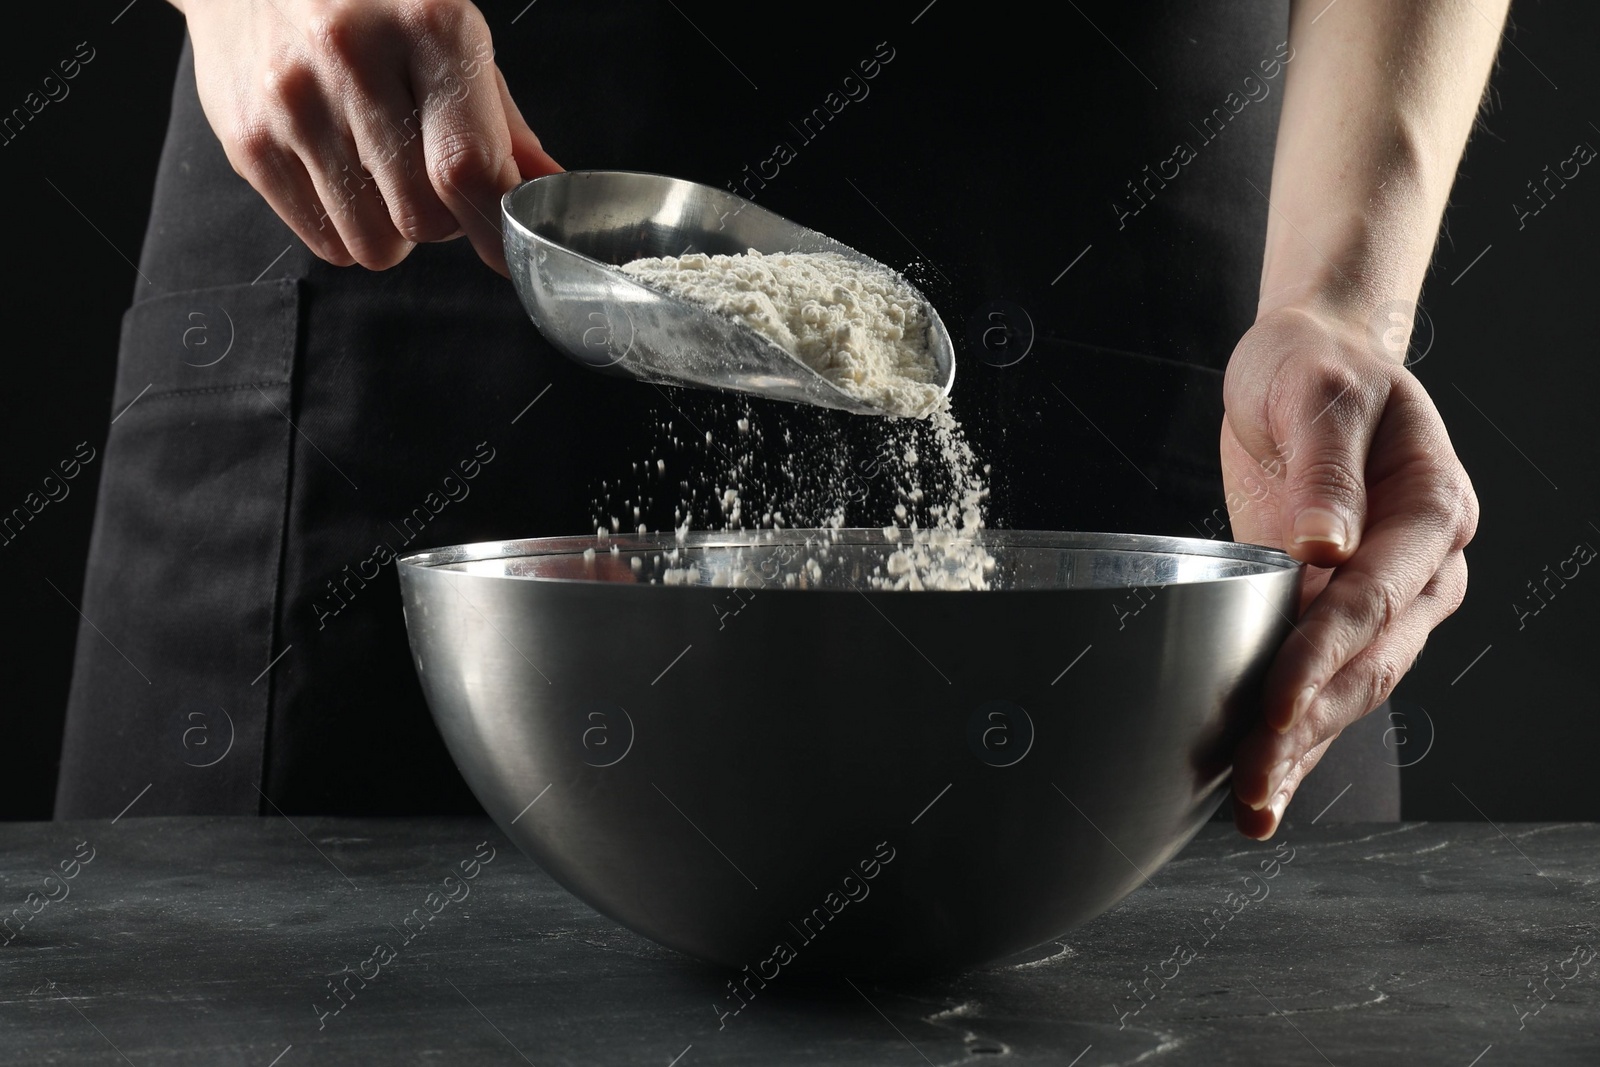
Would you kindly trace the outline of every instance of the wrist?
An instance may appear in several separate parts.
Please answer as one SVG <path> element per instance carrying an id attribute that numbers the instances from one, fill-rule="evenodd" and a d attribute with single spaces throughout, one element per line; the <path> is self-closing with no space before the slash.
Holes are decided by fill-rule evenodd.
<path id="1" fill-rule="evenodd" d="M 1355 212 L 1336 222 L 1324 219 L 1315 228 L 1302 226 L 1299 234 L 1291 230 L 1288 239 L 1270 244 L 1265 255 L 1256 318 L 1293 305 L 1350 322 L 1362 322 L 1379 310 L 1401 304 L 1416 305 L 1431 254 L 1436 223 L 1403 220 L 1374 213 Z"/>
<path id="2" fill-rule="evenodd" d="M 1414 307 L 1418 291 L 1391 284 L 1384 280 L 1347 271 L 1342 275 L 1327 276 L 1324 272 L 1310 271 L 1297 277 L 1281 279 L 1271 284 L 1264 284 L 1257 310 L 1256 323 L 1279 314 L 1298 312 L 1308 314 L 1326 324 L 1360 330 L 1370 319 L 1387 309 L 1405 305 Z"/>
<path id="3" fill-rule="evenodd" d="M 1331 173 L 1291 173 L 1295 165 L 1280 157 L 1284 173 L 1275 176 L 1257 317 L 1288 304 L 1319 309 L 1325 314 L 1360 322 L 1378 310 L 1399 302 L 1414 305 L 1426 274 L 1451 178 L 1445 167 L 1429 164 L 1434 154 L 1405 122 L 1396 119 L 1384 125 L 1390 134 L 1379 144 L 1366 144 L 1342 167 Z"/>
<path id="4" fill-rule="evenodd" d="M 1309 347 L 1341 352 L 1345 357 L 1363 363 L 1368 359 L 1389 367 L 1406 367 L 1412 352 L 1412 335 L 1419 307 L 1414 300 L 1396 298 L 1375 304 L 1349 298 L 1349 294 L 1335 287 L 1334 291 L 1309 287 L 1261 308 L 1250 334 L 1293 339 L 1287 347 Z M 1259 347 L 1242 345 L 1234 352 L 1260 352 Z M 1427 326 L 1427 343 L 1431 344 L 1431 325 Z"/>

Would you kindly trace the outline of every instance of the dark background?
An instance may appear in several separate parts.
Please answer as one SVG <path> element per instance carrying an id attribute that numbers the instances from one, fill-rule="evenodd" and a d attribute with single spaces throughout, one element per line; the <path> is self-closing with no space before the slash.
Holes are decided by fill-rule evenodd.
<path id="1" fill-rule="evenodd" d="M 1592 645 L 1600 630 L 1600 581 L 1585 570 L 1520 629 L 1513 604 L 1528 601 L 1526 584 L 1569 557 L 1580 541 L 1600 545 L 1600 512 L 1592 398 L 1600 394 L 1599 348 L 1587 317 L 1600 286 L 1594 239 L 1600 219 L 1600 169 L 1587 167 L 1519 230 L 1514 204 L 1531 202 L 1526 184 L 1571 155 L 1577 141 L 1600 146 L 1600 79 L 1591 52 L 1600 35 L 1600 11 L 1591 6 L 1516 2 L 1481 124 L 1467 151 L 1423 301 L 1434 339 L 1415 370 L 1436 399 L 1483 504 L 1483 520 L 1468 554 L 1473 583 L 1465 606 L 1439 629 L 1398 692 L 1407 818 L 1600 819 L 1591 761 L 1600 744 Z M 0 68 L 0 111 L 9 112 L 85 40 L 97 52 L 61 101 L 49 104 L 0 154 L 0 172 L 13 230 L 4 296 L 10 355 L 3 393 L 5 462 L 0 470 L 0 511 L 9 512 L 84 440 L 98 450 L 106 435 L 120 316 L 131 297 L 182 30 L 181 17 L 157 0 L 32 7 L 12 14 Z M 0 818 L 49 817 L 99 460 L 0 551 L 11 622 L 0 667 L 4 699 Z M 503 26 L 522 4 L 484 3 L 493 27 Z M 975 309 L 947 309 L 957 323 Z"/>

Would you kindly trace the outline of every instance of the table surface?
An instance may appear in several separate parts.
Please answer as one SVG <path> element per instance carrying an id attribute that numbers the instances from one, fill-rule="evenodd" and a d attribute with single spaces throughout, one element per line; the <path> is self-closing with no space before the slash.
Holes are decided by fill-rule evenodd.
<path id="1" fill-rule="evenodd" d="M 1042 1063 L 1098 1067 L 1114 1064 L 1600 1064 L 1600 958 L 1595 958 L 1600 825 L 1436 824 L 1287 826 L 1275 843 L 1250 843 L 1218 823 L 1112 911 L 1025 957 L 965 975 L 905 980 L 777 978 L 736 1015 L 719 1018 L 730 973 L 689 960 L 615 925 L 563 891 L 486 821 L 450 819 L 126 818 L 113 822 L 0 824 L 0 980 L 0 1062 L 7 1064 L 443 1064 L 869 1064 Z"/>

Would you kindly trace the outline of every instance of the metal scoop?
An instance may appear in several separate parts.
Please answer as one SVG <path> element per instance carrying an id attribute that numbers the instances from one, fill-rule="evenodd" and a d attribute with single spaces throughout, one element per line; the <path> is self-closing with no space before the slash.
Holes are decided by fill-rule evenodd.
<path id="1" fill-rule="evenodd" d="M 544 337 L 574 360 L 591 369 L 655 383 L 735 391 L 865 414 L 886 414 L 845 392 L 778 345 L 746 325 L 687 300 L 652 289 L 619 269 L 633 259 L 699 252 L 708 254 L 832 252 L 878 269 L 889 269 L 847 246 L 723 190 L 666 176 L 622 171 L 572 171 L 534 179 L 507 193 L 502 200 L 505 255 L 520 300 Z M 931 344 L 942 395 L 948 394 L 954 375 L 953 347 L 944 325 L 930 303 Z"/>

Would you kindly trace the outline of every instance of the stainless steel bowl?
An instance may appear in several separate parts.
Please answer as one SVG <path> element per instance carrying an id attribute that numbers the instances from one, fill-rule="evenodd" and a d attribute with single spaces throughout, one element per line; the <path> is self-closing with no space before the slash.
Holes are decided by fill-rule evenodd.
<path id="1" fill-rule="evenodd" d="M 617 268 L 633 259 L 698 252 L 716 254 L 800 252 L 833 252 L 860 263 L 888 269 L 858 251 L 723 190 L 661 175 L 614 171 L 572 171 L 538 178 L 508 192 L 501 201 L 507 264 L 522 303 L 545 338 L 577 362 L 592 369 L 658 383 L 743 391 L 772 398 L 878 415 L 884 413 L 848 395 L 786 351 L 747 326 L 678 297 L 649 288 Z M 944 395 L 953 383 L 955 355 L 947 332 L 935 309 L 928 303 L 933 353 Z"/>
<path id="2" fill-rule="evenodd" d="M 1258 685 L 1295 612 L 1301 568 L 1283 552 L 1254 546 L 1138 535 L 985 532 L 1002 589 L 966 592 L 874 592 L 865 580 L 886 547 L 880 530 L 692 534 L 681 547 L 668 535 L 537 539 L 450 547 L 402 558 L 399 571 L 413 657 L 434 717 L 461 771 L 496 824 L 558 881 L 594 908 L 658 942 L 734 969 L 926 970 L 973 966 L 1043 943 L 1111 906 L 1182 848 L 1225 795 L 1233 742 L 1258 710 Z M 820 578 L 805 563 L 807 538 L 829 543 Z M 695 584 L 659 585 L 665 567 Z"/>

